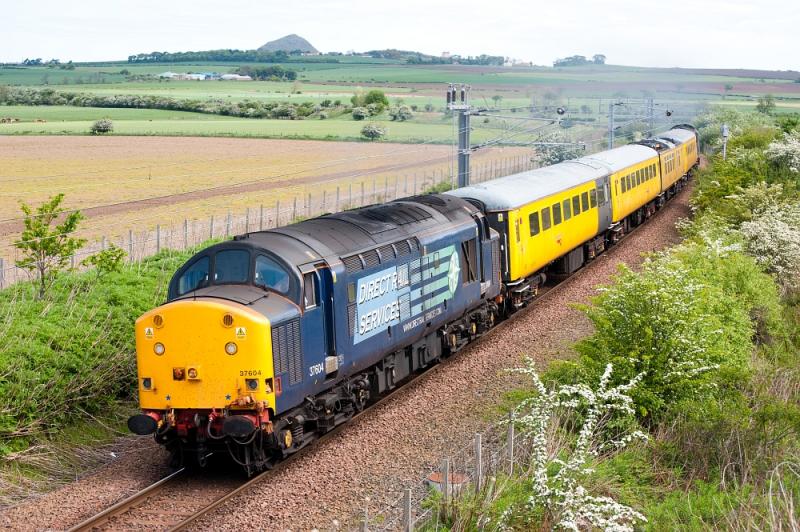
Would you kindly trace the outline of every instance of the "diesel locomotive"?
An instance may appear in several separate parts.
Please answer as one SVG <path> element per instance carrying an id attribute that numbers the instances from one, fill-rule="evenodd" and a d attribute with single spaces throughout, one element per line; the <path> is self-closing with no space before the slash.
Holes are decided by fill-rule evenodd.
<path id="1" fill-rule="evenodd" d="M 571 274 L 655 213 L 680 188 L 699 162 L 696 129 L 682 124 L 652 138 L 615 149 L 440 194 L 416 196 L 319 217 L 271 230 L 245 234 L 198 252 L 177 271 L 169 284 L 167 303 L 140 316 L 135 325 L 139 396 L 142 413 L 131 417 L 127 425 L 135 434 L 150 435 L 171 451 L 175 464 L 204 466 L 209 455 L 224 451 L 250 475 L 297 451 L 350 418 L 411 375 L 456 352 L 489 330 L 500 319 L 529 303 L 549 274 Z"/>

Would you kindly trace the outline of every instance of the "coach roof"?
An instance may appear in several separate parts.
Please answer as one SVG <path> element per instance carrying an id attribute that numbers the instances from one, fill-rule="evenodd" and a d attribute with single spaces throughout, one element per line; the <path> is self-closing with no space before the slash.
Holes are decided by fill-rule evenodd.
<path id="1" fill-rule="evenodd" d="M 662 139 L 666 139 L 676 144 L 681 144 L 689 141 L 696 137 L 693 132 L 683 128 L 674 128 L 670 130 L 656 135 L 655 134 L 655 138 Z"/>
<path id="2" fill-rule="evenodd" d="M 571 161 L 567 161 L 554 165 L 520 173 L 451 191 L 446 194 L 480 201 L 488 211 L 498 211 L 511 210 L 585 183 L 591 182 L 617 171 L 657 156 L 656 151 L 643 146 L 628 145 Z"/>

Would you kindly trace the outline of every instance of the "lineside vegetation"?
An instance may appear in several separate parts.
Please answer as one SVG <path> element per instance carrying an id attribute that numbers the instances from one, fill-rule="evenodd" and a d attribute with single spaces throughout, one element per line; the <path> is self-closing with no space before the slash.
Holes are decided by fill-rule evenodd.
<path id="1" fill-rule="evenodd" d="M 776 120 L 767 115 L 726 111 L 704 116 L 699 124 L 707 147 L 717 148 L 721 123 L 733 126 L 727 161 L 714 154 L 710 166 L 698 174 L 692 199 L 694 220 L 682 223 L 686 241 L 670 250 L 650 256 L 638 273 L 622 266 L 616 279 L 584 309 L 596 331 L 576 345 L 577 359 L 555 363 L 541 372 L 529 361 L 520 371 L 531 378 L 531 387 L 510 394 L 519 428 L 533 447 L 531 460 L 510 477 L 492 479 L 480 493 L 468 491 L 426 528 L 441 530 L 510 529 L 518 530 L 589 529 L 635 530 L 794 529 L 800 525 L 797 503 L 800 498 L 800 291 L 800 146 L 796 121 L 792 117 Z"/>

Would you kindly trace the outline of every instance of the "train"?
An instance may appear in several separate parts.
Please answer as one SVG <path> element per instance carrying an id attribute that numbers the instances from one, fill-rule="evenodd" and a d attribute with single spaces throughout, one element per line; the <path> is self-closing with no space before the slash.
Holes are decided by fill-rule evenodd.
<path id="1" fill-rule="evenodd" d="M 171 278 L 166 303 L 143 314 L 135 323 L 138 392 L 141 412 L 129 418 L 128 427 L 135 434 L 151 436 L 170 451 L 173 465 L 203 467 L 215 453 L 226 453 L 250 475 L 273 466 L 348 420 L 417 373 L 464 348 L 504 318 L 529 304 L 550 275 L 569 276 L 649 218 L 682 188 L 699 164 L 698 135 L 693 125 L 682 124 L 640 142 L 443 193 L 414 196 L 313 218 L 275 229 L 243 234 L 195 253 Z"/>

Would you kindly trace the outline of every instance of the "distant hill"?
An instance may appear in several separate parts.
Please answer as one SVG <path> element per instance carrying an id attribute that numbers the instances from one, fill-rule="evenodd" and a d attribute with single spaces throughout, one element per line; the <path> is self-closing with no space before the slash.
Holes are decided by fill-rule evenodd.
<path id="1" fill-rule="evenodd" d="M 279 51 L 292 52 L 298 50 L 305 53 L 319 53 L 317 49 L 312 46 L 307 40 L 295 34 L 291 34 L 270 42 L 269 42 L 258 48 L 258 51 L 265 52 L 275 52 Z"/>

